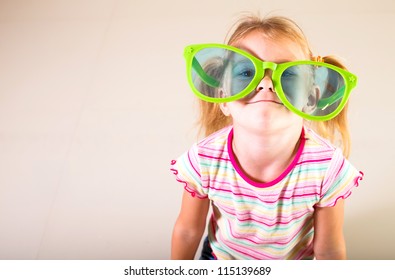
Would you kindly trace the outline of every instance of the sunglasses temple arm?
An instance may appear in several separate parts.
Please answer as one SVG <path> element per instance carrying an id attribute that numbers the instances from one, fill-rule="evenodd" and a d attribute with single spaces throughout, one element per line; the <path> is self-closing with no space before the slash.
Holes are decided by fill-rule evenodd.
<path id="1" fill-rule="evenodd" d="M 220 83 L 214 78 L 207 74 L 201 66 L 200 64 L 195 57 L 194 57 L 192 61 L 192 67 L 203 81 L 208 85 L 212 87 L 217 88 L 218 87 Z"/>
<path id="2" fill-rule="evenodd" d="M 319 100 L 318 104 L 317 105 L 318 109 L 324 110 L 329 106 L 333 104 L 342 98 L 344 94 L 345 88 L 345 86 L 343 86 L 330 97 Z"/>

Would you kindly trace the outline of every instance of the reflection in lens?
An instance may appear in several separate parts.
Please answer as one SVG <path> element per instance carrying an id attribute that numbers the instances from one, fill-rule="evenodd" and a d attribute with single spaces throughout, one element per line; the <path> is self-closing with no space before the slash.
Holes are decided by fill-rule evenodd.
<path id="1" fill-rule="evenodd" d="M 231 95 L 235 95 L 239 93 L 245 89 L 250 83 L 254 77 L 255 75 L 255 68 L 251 61 L 251 60 L 248 59 L 243 57 L 242 56 L 240 60 L 236 60 L 241 57 L 235 57 L 235 60 L 231 63 L 233 64 L 232 71 L 232 75 L 231 80 L 232 78 L 231 90 L 230 88 Z"/>
<path id="2" fill-rule="evenodd" d="M 288 101 L 296 108 L 302 112 L 304 108 L 308 101 L 308 94 L 309 90 L 312 86 L 313 81 L 311 67 L 308 65 L 298 65 L 287 68 L 282 74 L 281 79 L 281 85 Z"/>
<path id="3" fill-rule="evenodd" d="M 288 68 L 281 74 L 281 86 L 288 101 L 298 110 L 307 114 L 317 116 L 324 116 L 330 114 L 338 107 L 342 100 L 345 87 L 343 77 L 336 71 L 324 66 L 319 66 L 307 64 L 303 65 L 296 65 Z"/>
<path id="4" fill-rule="evenodd" d="M 223 98 L 232 96 L 240 93 L 250 84 L 255 75 L 255 67 L 253 63 L 250 59 L 230 50 L 219 48 L 207 48 L 200 51 L 195 55 L 193 64 L 192 65 L 192 77 L 195 88 L 201 93 L 206 96 L 216 98 Z"/>
<path id="5" fill-rule="evenodd" d="M 322 116 L 327 115 L 335 111 L 340 104 L 343 98 L 345 89 L 345 82 L 343 76 L 339 73 L 331 69 L 325 67 L 321 67 L 320 71 L 317 70 L 317 76 L 320 76 L 321 72 L 325 72 L 326 79 L 325 80 L 326 82 L 321 85 L 322 93 L 319 100 L 317 105 L 317 109 L 314 115 Z"/>

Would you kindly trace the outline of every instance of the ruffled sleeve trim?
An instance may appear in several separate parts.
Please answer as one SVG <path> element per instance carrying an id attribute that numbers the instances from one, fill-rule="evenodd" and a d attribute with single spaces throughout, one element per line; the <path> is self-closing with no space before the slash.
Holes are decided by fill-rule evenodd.
<path id="1" fill-rule="evenodd" d="M 362 179 L 363 181 L 364 173 L 361 171 L 359 171 L 359 175 L 355 177 L 354 182 L 349 188 L 347 192 L 342 195 L 338 196 L 333 203 L 326 205 L 316 205 L 316 207 L 335 207 L 339 199 L 343 199 L 344 200 L 348 198 L 351 195 L 354 188 L 359 187 L 359 183 Z"/>
<path id="2" fill-rule="evenodd" d="M 181 178 L 180 179 L 179 172 L 176 166 L 177 162 L 176 160 L 172 160 L 171 163 L 171 167 L 170 169 L 175 176 L 176 177 L 176 181 L 179 182 L 184 185 L 184 189 L 189 193 L 190 193 L 192 197 L 195 197 L 201 199 L 205 199 L 209 196 L 206 195 L 203 195 L 199 193 L 192 187 L 191 187 L 189 183 Z"/>

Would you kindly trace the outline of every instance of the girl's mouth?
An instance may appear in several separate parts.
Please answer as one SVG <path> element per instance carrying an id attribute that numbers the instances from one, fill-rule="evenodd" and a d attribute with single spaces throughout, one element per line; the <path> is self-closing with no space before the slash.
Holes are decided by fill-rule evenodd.
<path id="1" fill-rule="evenodd" d="M 283 105 L 283 103 L 273 100 L 255 100 L 257 101 L 251 101 L 246 103 L 249 104 L 254 104 L 264 102 L 269 102 L 281 105 Z"/>

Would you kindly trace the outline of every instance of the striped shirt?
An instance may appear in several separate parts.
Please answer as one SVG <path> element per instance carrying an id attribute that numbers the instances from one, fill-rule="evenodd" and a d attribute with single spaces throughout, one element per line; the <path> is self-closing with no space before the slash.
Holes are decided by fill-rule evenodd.
<path id="1" fill-rule="evenodd" d="M 231 146 L 233 135 L 233 127 L 227 127 L 209 136 L 193 146 L 177 160 L 173 160 L 171 170 L 176 176 L 176 180 L 183 184 L 184 188 L 196 198 L 211 200 L 213 209 L 208 228 L 208 237 L 214 256 L 218 259 L 314 259 L 313 247 L 314 227 L 313 217 L 315 207 L 330 207 L 335 205 L 338 199 L 348 197 L 353 189 L 363 177 L 363 173 L 354 168 L 342 154 L 341 150 L 337 149 L 327 141 L 308 128 L 304 128 L 301 137 L 299 148 L 293 161 L 283 173 L 276 179 L 270 182 L 262 183 L 251 180 L 241 169 L 235 159 Z"/>

